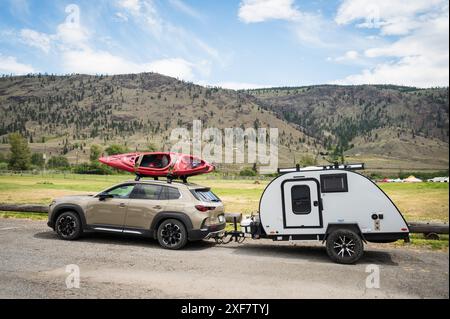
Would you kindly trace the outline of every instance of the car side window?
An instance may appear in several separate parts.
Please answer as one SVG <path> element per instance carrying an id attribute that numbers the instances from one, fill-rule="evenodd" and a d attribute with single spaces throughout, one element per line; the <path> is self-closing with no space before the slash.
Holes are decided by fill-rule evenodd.
<path id="1" fill-rule="evenodd" d="M 136 199 L 141 199 L 156 200 L 160 199 L 160 197 L 162 190 L 162 186 L 149 184 L 137 184 L 132 194 L 131 198 Z"/>
<path id="2" fill-rule="evenodd" d="M 115 198 L 129 198 L 130 195 L 134 187 L 134 185 L 130 184 L 128 185 L 124 185 L 116 187 L 105 192 L 105 194 L 110 195 L 111 195 Z"/>
<path id="3" fill-rule="evenodd" d="M 163 187 L 163 191 L 161 195 L 161 199 L 168 200 L 175 200 L 180 198 L 181 196 L 179 190 L 173 187 Z"/>

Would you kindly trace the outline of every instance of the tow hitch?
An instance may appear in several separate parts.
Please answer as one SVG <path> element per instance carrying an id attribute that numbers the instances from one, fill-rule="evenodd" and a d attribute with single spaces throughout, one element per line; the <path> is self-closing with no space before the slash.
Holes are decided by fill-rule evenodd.
<path id="1" fill-rule="evenodd" d="M 235 242 L 240 243 L 244 242 L 245 238 L 245 234 L 241 231 L 238 231 L 237 226 L 237 219 L 235 216 L 233 219 L 234 230 L 230 231 L 226 231 L 223 233 L 219 234 L 216 236 L 214 238 L 217 244 L 227 244 L 233 241 L 233 238 Z"/>

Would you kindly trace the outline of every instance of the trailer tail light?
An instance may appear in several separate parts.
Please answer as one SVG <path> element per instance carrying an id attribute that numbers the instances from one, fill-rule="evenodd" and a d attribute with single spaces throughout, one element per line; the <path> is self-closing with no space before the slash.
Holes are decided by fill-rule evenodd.
<path id="1" fill-rule="evenodd" d="M 406 228 L 401 228 L 401 231 L 408 231 L 408 229 Z"/>
<path id="2" fill-rule="evenodd" d="M 198 211 L 205 212 L 210 211 L 208 210 L 213 210 L 216 208 L 214 207 L 210 207 L 202 205 L 196 205 L 195 207 Z"/>

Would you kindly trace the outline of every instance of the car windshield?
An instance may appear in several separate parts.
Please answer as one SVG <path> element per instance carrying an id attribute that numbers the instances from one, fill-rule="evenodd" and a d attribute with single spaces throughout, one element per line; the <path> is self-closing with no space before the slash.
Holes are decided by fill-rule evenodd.
<path id="1" fill-rule="evenodd" d="M 193 192 L 195 196 L 198 200 L 209 202 L 220 202 L 221 200 L 212 192 L 208 189 L 196 189 L 198 190 L 194 190 Z"/>

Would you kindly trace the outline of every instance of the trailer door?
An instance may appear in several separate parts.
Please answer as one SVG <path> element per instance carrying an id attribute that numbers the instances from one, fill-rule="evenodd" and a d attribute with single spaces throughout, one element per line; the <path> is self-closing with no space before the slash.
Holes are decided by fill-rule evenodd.
<path id="1" fill-rule="evenodd" d="M 282 185 L 283 206 L 284 228 L 322 228 L 322 222 L 321 207 L 319 182 L 315 179 L 304 179 L 300 180 L 287 180 Z"/>

